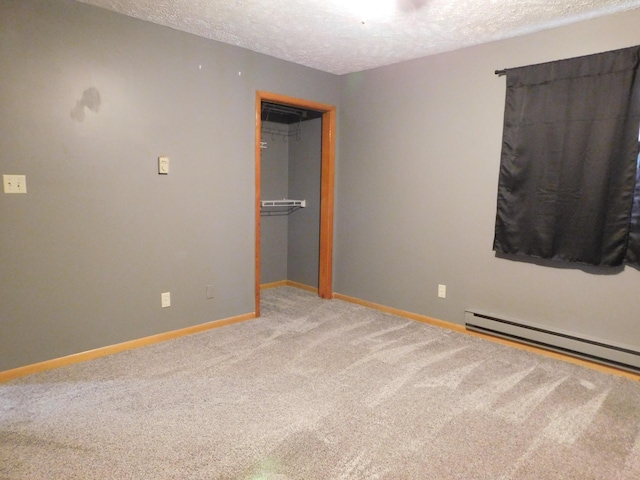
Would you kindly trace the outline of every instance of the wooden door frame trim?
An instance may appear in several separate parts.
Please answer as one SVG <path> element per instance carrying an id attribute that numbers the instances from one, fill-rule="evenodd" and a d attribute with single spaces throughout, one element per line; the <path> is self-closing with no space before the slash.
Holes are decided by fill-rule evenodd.
<path id="1" fill-rule="evenodd" d="M 255 312 L 256 316 L 260 316 L 260 212 L 261 168 L 260 164 L 261 120 L 261 105 L 263 101 L 267 101 L 289 106 L 310 109 L 323 112 L 322 119 L 321 185 L 319 275 L 318 293 L 321 298 L 330 299 L 333 295 L 332 287 L 334 200 L 335 144 L 336 120 L 336 106 L 263 91 L 256 91 L 255 167 L 256 171 L 255 180 L 256 185 L 255 206 Z"/>

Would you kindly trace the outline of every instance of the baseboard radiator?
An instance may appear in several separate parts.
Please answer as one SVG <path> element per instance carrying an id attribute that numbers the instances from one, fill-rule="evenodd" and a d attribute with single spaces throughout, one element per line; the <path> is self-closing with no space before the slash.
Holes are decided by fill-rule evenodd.
<path id="1" fill-rule="evenodd" d="M 618 345 L 596 339 L 561 331 L 556 331 L 529 323 L 507 319 L 472 311 L 465 311 L 465 327 L 469 330 L 503 338 L 558 352 L 611 366 L 636 373 L 640 373 L 640 351 L 635 350 L 628 346 Z"/>

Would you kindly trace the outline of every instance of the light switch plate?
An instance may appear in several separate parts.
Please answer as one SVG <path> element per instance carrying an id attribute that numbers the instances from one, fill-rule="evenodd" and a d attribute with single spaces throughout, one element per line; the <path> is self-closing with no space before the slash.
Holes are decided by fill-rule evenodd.
<path id="1" fill-rule="evenodd" d="M 166 308 L 171 306 L 170 292 L 163 292 L 165 293 L 161 293 L 161 306 L 162 308 Z"/>
<path id="2" fill-rule="evenodd" d="M 27 193 L 26 184 L 26 175 L 3 175 L 3 183 L 4 193 Z"/>
<path id="3" fill-rule="evenodd" d="M 169 158 L 165 156 L 162 156 L 158 157 L 158 173 L 162 175 L 167 175 L 169 172 Z"/>

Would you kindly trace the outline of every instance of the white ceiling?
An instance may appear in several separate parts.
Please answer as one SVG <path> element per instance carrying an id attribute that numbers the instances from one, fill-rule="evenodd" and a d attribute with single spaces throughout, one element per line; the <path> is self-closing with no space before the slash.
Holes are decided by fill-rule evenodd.
<path id="1" fill-rule="evenodd" d="M 334 74 L 344 74 L 524 34 L 600 16 L 640 8 L 640 0 L 259 0 L 77 0 L 86 3 L 204 37 L 251 50 Z"/>

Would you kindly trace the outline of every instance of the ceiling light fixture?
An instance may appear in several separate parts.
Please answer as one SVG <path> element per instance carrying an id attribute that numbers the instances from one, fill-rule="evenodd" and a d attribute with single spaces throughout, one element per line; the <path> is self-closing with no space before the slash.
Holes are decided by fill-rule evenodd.
<path id="1" fill-rule="evenodd" d="M 336 4 L 345 9 L 352 14 L 360 18 L 363 24 L 369 21 L 379 21 L 389 19 L 395 13 L 397 0 L 333 0 Z"/>

